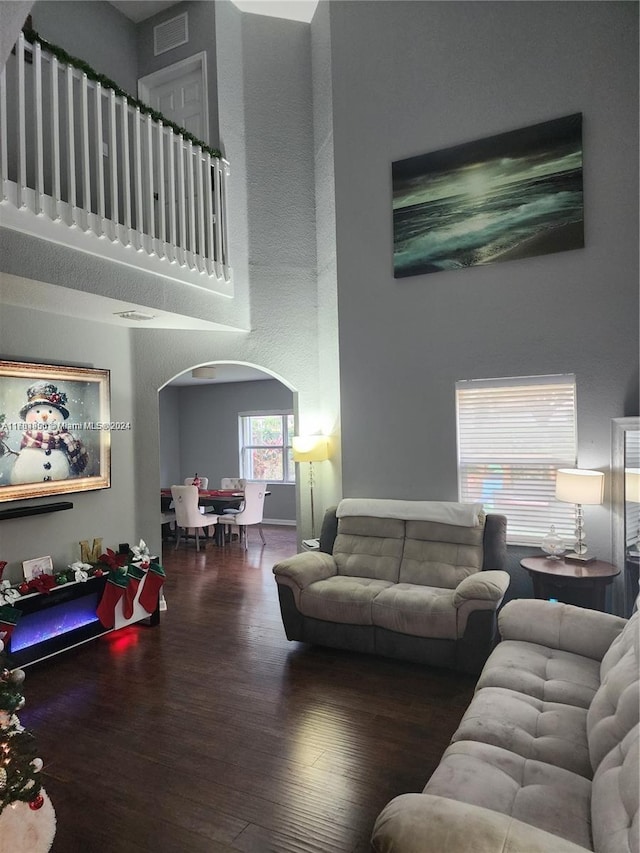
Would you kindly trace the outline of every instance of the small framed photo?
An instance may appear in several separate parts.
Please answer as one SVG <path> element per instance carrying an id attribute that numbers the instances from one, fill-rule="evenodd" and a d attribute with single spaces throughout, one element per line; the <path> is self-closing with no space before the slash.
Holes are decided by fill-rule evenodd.
<path id="1" fill-rule="evenodd" d="M 27 582 L 42 574 L 48 574 L 53 575 L 53 565 L 51 556 L 45 556 L 24 561 L 22 563 L 24 578 Z"/>

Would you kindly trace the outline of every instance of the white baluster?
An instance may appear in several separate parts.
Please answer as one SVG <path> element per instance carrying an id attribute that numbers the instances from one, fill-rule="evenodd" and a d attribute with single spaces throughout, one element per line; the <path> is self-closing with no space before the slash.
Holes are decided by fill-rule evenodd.
<path id="1" fill-rule="evenodd" d="M 2 200 L 7 199 L 8 166 L 7 119 L 6 80 L 6 66 L 0 69 L 0 191 Z"/>
<path id="2" fill-rule="evenodd" d="M 122 242 L 126 246 L 130 245 L 131 235 L 131 189 L 129 137 L 129 109 L 126 97 L 122 96 L 121 100 L 122 116 L 122 151 L 123 173 L 124 209 L 124 221 L 125 231 Z"/>
<path id="3" fill-rule="evenodd" d="M 192 142 L 188 139 L 187 148 L 188 179 L 189 223 L 189 243 L 188 248 L 191 254 L 189 264 L 191 268 L 195 268 L 196 239 L 195 216 L 195 201 L 194 178 L 194 155 Z"/>
<path id="4" fill-rule="evenodd" d="M 39 214 L 43 213 L 44 187 L 44 163 L 43 140 L 43 113 L 42 90 L 42 56 L 41 45 L 37 42 L 35 46 L 35 50 L 33 70 L 35 123 L 36 139 L 35 213 Z"/>
<path id="5" fill-rule="evenodd" d="M 230 174 L 230 169 L 229 164 L 226 160 L 222 160 L 221 163 L 222 170 L 221 197 L 222 239 L 221 260 L 222 260 L 225 280 L 229 282 L 231 272 L 228 260 L 228 231 L 227 208 L 227 181 Z"/>
<path id="6" fill-rule="evenodd" d="M 198 199 L 198 253 L 199 259 L 198 266 L 201 272 L 206 270 L 205 224 L 204 203 L 203 174 L 204 161 L 202 149 L 198 146 L 195 150 L 197 173 Z"/>
<path id="7" fill-rule="evenodd" d="M 206 262 L 206 269 L 209 275 L 213 275 L 214 267 L 214 208 L 213 197 L 212 174 L 212 159 L 210 153 L 206 151 L 204 164 L 205 174 L 205 189 L 206 211 L 207 235 L 207 250 L 205 254 Z"/>
<path id="8" fill-rule="evenodd" d="M 95 82 L 95 141 L 97 185 L 97 207 L 98 221 L 97 232 L 98 236 L 104 235 L 105 231 L 106 205 L 105 200 L 105 183 L 103 153 L 103 130 L 102 107 L 102 87 L 100 82 Z"/>
<path id="9" fill-rule="evenodd" d="M 111 88 L 109 91 L 109 191 L 111 198 L 111 209 L 110 213 L 111 225 L 111 239 L 114 243 L 118 238 L 118 225 L 120 221 L 118 210 L 118 142 L 116 132 L 116 94 Z"/>
<path id="10" fill-rule="evenodd" d="M 176 190 L 175 183 L 176 179 L 175 168 L 175 148 L 178 140 L 173 131 L 169 129 L 168 133 L 169 157 L 169 177 L 168 181 L 169 187 L 169 242 L 171 246 L 170 253 L 170 257 L 172 264 L 177 261 L 176 211 Z"/>
<path id="11" fill-rule="evenodd" d="M 155 254 L 155 222 L 154 199 L 153 153 L 153 140 L 152 136 L 153 124 L 151 116 L 147 114 L 147 143 L 146 147 L 147 159 L 147 191 L 146 195 L 147 209 L 147 232 L 150 238 L 150 254 Z"/>
<path id="12" fill-rule="evenodd" d="M 186 195 L 185 172 L 184 160 L 185 156 L 185 145 L 183 137 L 181 133 L 178 138 L 179 168 L 178 194 L 179 210 L 180 244 L 181 249 L 180 258 L 181 265 L 186 265 L 187 244 L 186 231 Z"/>
<path id="13" fill-rule="evenodd" d="M 143 229 L 142 183 L 141 144 L 141 117 L 140 108 L 136 106 L 134 118 L 134 167 L 136 218 L 136 247 L 139 252 L 143 249 L 142 239 Z"/>
<path id="14" fill-rule="evenodd" d="M 67 125 L 67 138 L 68 172 L 67 178 L 68 188 L 68 200 L 71 216 L 71 220 L 70 225 L 74 226 L 78 225 L 77 208 L 76 189 L 74 119 L 73 84 L 73 68 L 67 64 L 66 69 Z"/>
<path id="15" fill-rule="evenodd" d="M 25 42 L 23 34 L 20 33 L 18 41 L 17 55 L 18 65 L 18 169 L 17 192 L 17 207 L 21 208 L 25 206 L 26 169 L 26 135 L 25 112 L 25 86 L 24 47 Z"/>
<path id="16" fill-rule="evenodd" d="M 216 158 L 214 165 L 214 199 L 215 221 L 215 252 L 214 256 L 215 268 L 217 278 L 222 278 L 222 222 L 223 216 L 221 202 L 221 192 L 222 166 L 220 158 Z"/>
<path id="17" fill-rule="evenodd" d="M 166 227 L 165 190 L 165 167 L 164 144 L 165 133 L 162 121 L 159 121 L 157 126 L 158 140 L 158 200 L 159 228 L 158 253 L 160 257 L 165 257 Z"/>
<path id="18" fill-rule="evenodd" d="M 119 205 L 118 182 L 118 159 L 117 144 L 116 121 L 116 93 L 111 89 L 109 93 L 109 154 L 110 175 L 111 219 L 112 223 L 111 230 L 111 238 L 114 242 L 117 240 L 119 231 Z"/>
<path id="19" fill-rule="evenodd" d="M 60 131 L 59 88 L 59 69 L 57 57 L 51 57 L 51 118 L 52 126 L 51 130 L 52 138 L 52 186 L 54 219 L 59 221 L 60 217 L 61 185 Z"/>
<path id="20" fill-rule="evenodd" d="M 90 230 L 91 215 L 92 211 L 91 204 L 90 152 L 89 129 L 88 94 L 88 81 L 87 74 L 83 73 L 81 80 L 81 122 L 82 144 L 81 155 L 83 195 L 83 203 L 86 219 L 87 230 Z"/>

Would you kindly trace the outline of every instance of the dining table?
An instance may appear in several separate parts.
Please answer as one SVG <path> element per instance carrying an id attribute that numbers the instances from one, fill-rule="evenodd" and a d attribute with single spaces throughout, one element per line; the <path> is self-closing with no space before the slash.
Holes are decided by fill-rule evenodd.
<path id="1" fill-rule="evenodd" d="M 199 499 L 199 505 L 205 507 L 211 507 L 216 514 L 222 514 L 225 508 L 231 508 L 235 509 L 239 508 L 244 497 L 244 492 L 240 490 L 206 489 L 199 489 L 198 493 Z M 171 489 L 161 489 L 161 504 L 167 500 L 172 501 Z"/>
<path id="2" fill-rule="evenodd" d="M 198 489 L 199 501 L 199 505 L 203 507 L 210 507 L 216 515 L 222 516 L 226 508 L 236 509 L 240 509 L 244 496 L 244 490 L 206 489 Z M 161 488 L 161 508 L 163 512 L 172 510 L 172 496 L 170 488 Z M 224 535 L 222 525 L 216 526 L 216 542 L 222 545 Z M 265 491 L 265 495 L 270 495 L 271 491 Z"/>

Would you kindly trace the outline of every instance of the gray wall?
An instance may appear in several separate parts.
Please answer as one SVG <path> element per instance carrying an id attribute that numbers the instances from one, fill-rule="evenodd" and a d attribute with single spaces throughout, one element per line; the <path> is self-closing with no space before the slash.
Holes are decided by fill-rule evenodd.
<path id="1" fill-rule="evenodd" d="M 171 480 L 161 479 L 161 485 L 166 487 L 183 482 L 184 478 L 197 474 L 209 477 L 209 488 L 218 488 L 222 477 L 238 477 L 239 473 L 238 417 L 241 412 L 286 411 L 293 410 L 293 396 L 291 390 L 274 380 L 175 387 L 167 387 L 160 392 L 160 440 L 161 478 L 164 474 L 167 456 L 172 459 Z M 290 521 L 296 518 L 294 485 L 270 484 L 271 493 L 265 504 L 265 518 Z M 176 420 L 178 426 L 177 445 L 176 440 Z M 179 463 L 177 472 L 175 462 L 177 458 Z"/>
<path id="2" fill-rule="evenodd" d="M 579 466 L 608 470 L 611 418 L 638 412 L 638 4 L 610 2 L 343 2 L 331 4 L 331 49 L 336 189 L 337 253 L 344 495 L 457 500 L 454 382 L 461 379 L 575 372 L 577 378 Z M 583 112 L 585 248 L 531 259 L 395 280 L 392 276 L 391 162 L 568 114 Z M 610 558 L 610 510 L 605 506 L 585 508 L 587 532 L 595 553 Z"/>
<path id="3" fill-rule="evenodd" d="M 207 53 L 207 75 L 209 118 L 209 135 L 203 141 L 215 148 L 219 143 L 218 104 L 218 94 L 216 56 L 215 3 L 211 0 L 193 0 L 189 2 L 183 2 L 139 23 L 137 28 L 138 42 L 138 76 L 142 77 L 183 60 L 203 51 Z M 184 13 L 188 12 L 188 26 L 189 40 L 187 44 L 180 46 L 154 57 L 153 29 L 156 25 Z"/>
<path id="4" fill-rule="evenodd" d="M 70 54 L 85 61 L 96 71 L 110 78 L 125 91 L 134 96 L 137 92 L 137 48 L 136 25 L 108 3 L 101 0 L 60 0 L 56 2 L 41 0 L 34 4 L 31 12 L 34 29 L 49 42 L 63 48 Z"/>
<path id="5" fill-rule="evenodd" d="M 176 387 L 166 387 L 158 394 L 160 434 L 160 486 L 168 489 L 171 485 L 181 483 L 183 479 L 181 472 L 181 444 L 179 410 L 179 395 L 180 389 Z"/>
<path id="6" fill-rule="evenodd" d="M 0 4 L 0 67 L 3 67 L 17 39 L 18 34 L 31 10 L 32 4 L 31 0 L 6 0 Z"/>
<path id="7" fill-rule="evenodd" d="M 57 570 L 80 558 L 79 541 L 102 537 L 104 546 L 115 548 L 122 542 L 136 542 L 147 535 L 136 525 L 136 501 L 133 446 L 136 431 L 144 433 L 146 428 L 144 418 L 136 421 L 133 414 L 133 403 L 129 331 L 88 321 L 81 322 L 64 316 L 17 308 L 4 304 L 0 313 L 0 358 L 7 359 L 110 369 L 111 373 L 111 420 L 132 422 L 132 430 L 113 432 L 111 438 L 111 489 L 50 497 L 46 499 L 21 501 L 9 504 L 12 508 L 66 501 L 73 502 L 73 509 L 62 512 L 0 521 L 0 558 L 9 562 L 4 576 L 16 581 L 22 577 L 21 561 L 50 554 Z"/>

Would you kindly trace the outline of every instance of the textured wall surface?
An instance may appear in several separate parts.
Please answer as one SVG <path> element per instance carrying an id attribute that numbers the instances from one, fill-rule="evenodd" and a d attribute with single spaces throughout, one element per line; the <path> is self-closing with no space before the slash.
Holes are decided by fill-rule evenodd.
<path id="1" fill-rule="evenodd" d="M 133 448 L 136 432 L 143 438 L 146 428 L 144 417 L 136 423 L 133 410 L 129 330 L 86 321 L 81 323 L 71 318 L 3 305 L 0 312 L 0 356 L 16 360 L 110 369 L 111 384 L 111 418 L 115 421 L 131 421 L 131 429 L 111 433 L 111 489 L 64 495 L 39 500 L 19 502 L 19 506 L 66 501 L 73 502 L 73 509 L 62 512 L 0 521 L 0 559 L 8 561 L 7 578 L 21 579 L 21 561 L 51 554 L 56 568 L 62 569 L 80 557 L 79 540 L 103 537 L 105 547 L 117 547 L 119 542 L 136 542 L 147 534 L 136 523 L 137 510 Z"/>
<path id="2" fill-rule="evenodd" d="M 577 378 L 579 466 L 607 470 L 610 460 L 610 419 L 638 411 L 638 6 L 630 3 L 357 2 L 331 4 L 338 281 L 344 496 L 439 499 L 457 499 L 455 380 L 574 372 Z M 583 115 L 585 248 L 522 260 L 394 280 L 392 270 L 391 162 L 580 111 Z M 586 522 L 594 552 L 610 556 L 610 513 L 607 506 L 585 508 Z"/>
<path id="3" fill-rule="evenodd" d="M 70 54 L 85 61 L 96 71 L 110 78 L 129 94 L 136 96 L 138 79 L 136 25 L 108 3 L 101 0 L 38 0 L 31 10 L 34 29 L 49 42 L 63 48 Z"/>

